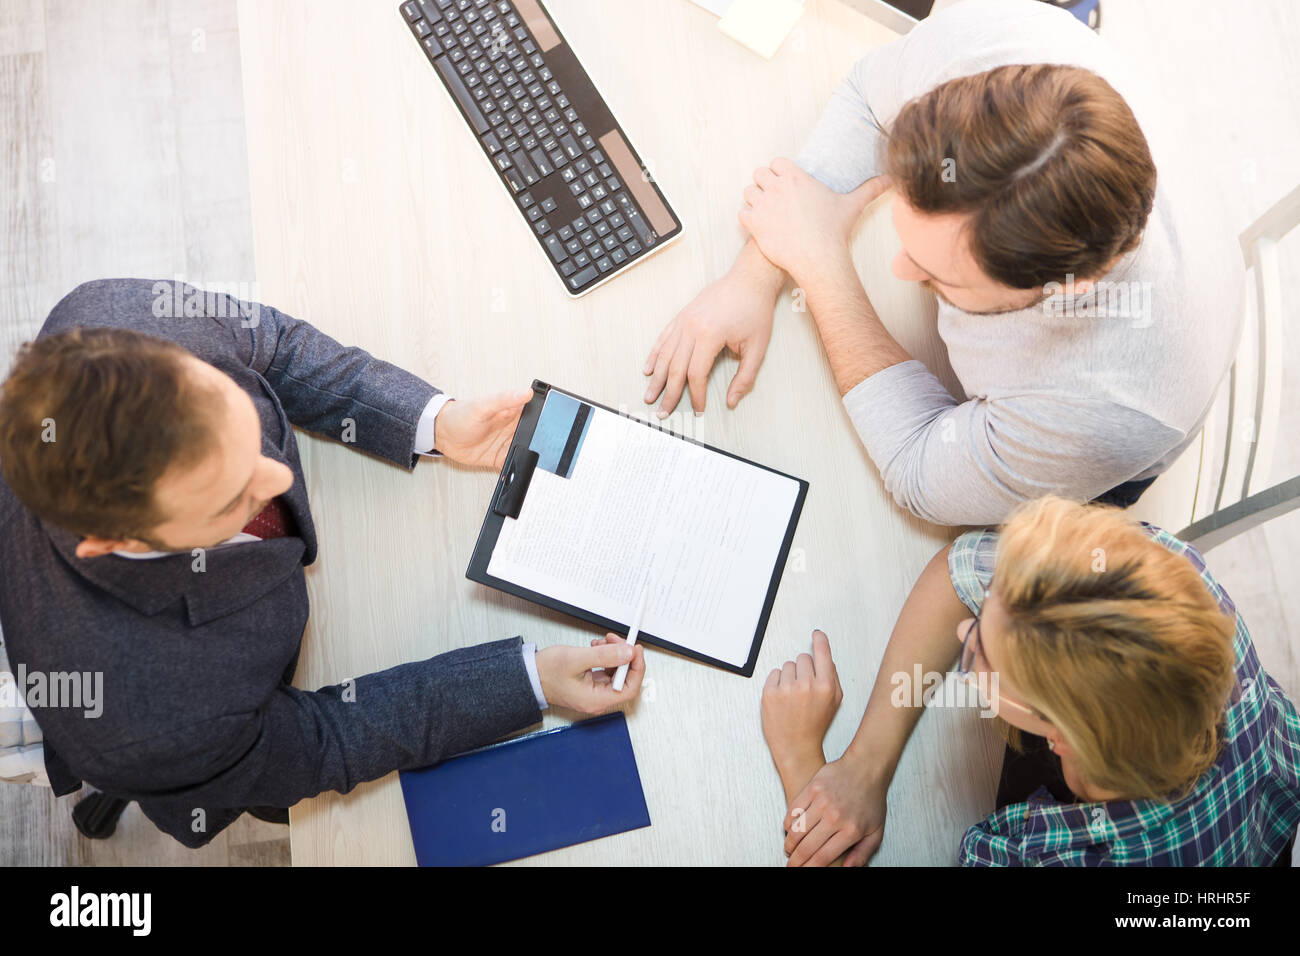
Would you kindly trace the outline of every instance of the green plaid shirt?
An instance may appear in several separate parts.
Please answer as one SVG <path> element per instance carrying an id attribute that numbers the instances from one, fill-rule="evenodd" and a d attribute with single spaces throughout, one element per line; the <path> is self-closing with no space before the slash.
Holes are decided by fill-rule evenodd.
<path id="1" fill-rule="evenodd" d="M 1268 865 L 1274 861 L 1295 831 L 1300 815 L 1300 715 L 1277 684 L 1261 667 L 1240 613 L 1207 570 L 1199 551 L 1160 529 L 1143 525 L 1154 540 L 1191 561 L 1223 610 L 1237 619 L 1234 643 L 1239 688 L 1226 713 L 1226 736 L 1220 756 L 1187 797 L 1172 803 L 1154 800 L 1060 803 L 1043 786 L 1025 802 L 1009 805 L 967 830 L 960 844 L 960 863 L 968 866 L 1107 865 Z M 974 531 L 958 537 L 950 549 L 949 572 L 957 594 L 972 613 L 977 612 L 994 573 L 998 535 L 995 531 Z"/>

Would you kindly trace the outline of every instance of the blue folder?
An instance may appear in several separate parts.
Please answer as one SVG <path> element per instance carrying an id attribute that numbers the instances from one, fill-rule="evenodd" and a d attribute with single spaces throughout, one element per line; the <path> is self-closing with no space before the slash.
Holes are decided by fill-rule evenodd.
<path id="1" fill-rule="evenodd" d="M 433 767 L 400 772 L 400 779 L 417 860 L 420 866 L 470 866 L 503 862 L 651 825 L 624 715 L 617 713 L 500 743 L 458 756 Z"/>

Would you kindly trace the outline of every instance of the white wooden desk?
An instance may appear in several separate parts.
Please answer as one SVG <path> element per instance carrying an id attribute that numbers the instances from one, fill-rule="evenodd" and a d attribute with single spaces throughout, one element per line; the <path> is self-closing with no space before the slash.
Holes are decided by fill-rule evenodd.
<path id="1" fill-rule="evenodd" d="M 716 31 L 710 15 L 684 0 L 552 0 L 549 8 L 687 225 L 678 243 L 580 301 L 570 301 L 405 27 L 394 2 L 242 0 L 240 22 L 259 297 L 464 397 L 543 379 L 615 407 L 643 410 L 643 358 L 664 323 L 730 263 L 742 240 L 735 218 L 740 192 L 758 163 L 796 152 L 832 90 L 860 54 L 892 38 L 885 28 L 835 3 L 814 0 L 774 61 L 768 63 Z M 827 742 L 828 757 L 838 757 L 856 729 L 895 616 L 925 562 L 952 534 L 908 517 L 888 499 L 840 404 L 809 316 L 794 311 L 787 291 L 757 388 L 731 413 L 723 401 L 736 361 L 724 360 L 713 374 L 705 417 L 679 414 L 669 421 L 677 430 L 807 479 L 812 484 L 754 678 L 747 680 L 650 648 L 644 697 L 629 711 L 629 725 L 653 826 L 534 858 L 529 864 L 782 864 L 783 795 L 759 728 L 759 697 L 766 672 L 809 647 L 814 625 L 829 633 L 846 695 Z M 541 645 L 588 642 L 594 629 L 469 582 L 463 576 L 496 476 L 440 462 L 422 462 L 413 475 L 323 440 L 303 437 L 303 458 L 320 541 L 320 557 L 308 573 L 312 612 L 297 684 L 312 688 L 476 642 L 521 634 Z M 991 810 L 1001 743 L 973 711 L 933 711 L 921 723 L 892 787 L 890 821 L 878 864 L 952 863 L 961 831 Z M 328 793 L 292 808 L 291 842 L 296 864 L 409 864 L 415 862 L 396 774 L 340 794 Z M 896 244 L 885 200 L 867 215 L 855 251 L 874 302 L 903 344 L 952 383 L 925 298 L 888 275 Z"/>

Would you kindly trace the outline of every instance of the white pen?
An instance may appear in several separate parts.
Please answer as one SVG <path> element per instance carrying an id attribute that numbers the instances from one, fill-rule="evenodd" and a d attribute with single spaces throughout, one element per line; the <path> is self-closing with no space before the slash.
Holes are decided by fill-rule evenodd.
<path id="1" fill-rule="evenodd" d="M 642 593 L 640 603 L 628 633 L 627 640 L 628 645 L 634 647 L 640 631 L 649 594 L 649 582 L 647 581 Z M 618 667 L 612 682 L 613 689 L 617 692 L 622 692 L 630 664 L 626 662 Z"/>

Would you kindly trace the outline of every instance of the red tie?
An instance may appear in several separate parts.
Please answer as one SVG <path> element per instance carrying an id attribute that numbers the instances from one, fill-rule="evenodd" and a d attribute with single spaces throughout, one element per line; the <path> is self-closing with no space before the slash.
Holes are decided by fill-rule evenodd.
<path id="1" fill-rule="evenodd" d="M 265 539 L 290 536 L 294 523 L 291 513 L 281 497 L 275 497 L 243 528 L 243 532 Z"/>

